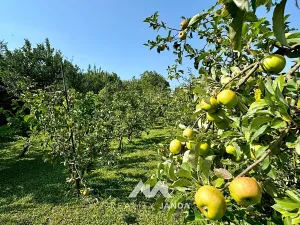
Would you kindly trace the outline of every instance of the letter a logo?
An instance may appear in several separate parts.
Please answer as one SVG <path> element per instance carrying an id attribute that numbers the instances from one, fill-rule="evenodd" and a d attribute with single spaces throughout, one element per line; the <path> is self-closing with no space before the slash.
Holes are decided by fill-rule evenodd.
<path id="1" fill-rule="evenodd" d="M 129 196 L 131 198 L 136 198 L 136 197 L 140 191 L 141 192 L 148 198 L 154 198 L 159 191 L 165 198 L 169 198 L 171 197 L 169 193 L 168 192 L 168 186 L 160 181 L 158 181 L 156 185 L 153 188 L 151 192 L 150 187 L 150 185 L 144 185 L 144 184 L 141 180 L 134 189 Z"/>

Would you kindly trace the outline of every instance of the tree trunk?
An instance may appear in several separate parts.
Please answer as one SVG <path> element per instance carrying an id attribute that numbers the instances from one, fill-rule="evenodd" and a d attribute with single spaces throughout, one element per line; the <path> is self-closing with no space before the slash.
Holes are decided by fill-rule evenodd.
<path id="1" fill-rule="evenodd" d="M 31 144 L 29 139 L 28 137 L 23 147 L 23 149 L 21 153 L 19 154 L 19 158 L 24 158 L 26 153 L 29 149 L 31 146 Z"/>

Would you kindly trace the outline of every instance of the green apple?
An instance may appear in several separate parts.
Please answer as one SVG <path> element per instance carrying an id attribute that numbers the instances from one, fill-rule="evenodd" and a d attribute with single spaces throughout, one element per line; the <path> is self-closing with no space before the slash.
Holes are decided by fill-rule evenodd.
<path id="1" fill-rule="evenodd" d="M 286 65 L 286 60 L 283 55 L 273 54 L 266 57 L 262 60 L 262 64 L 261 64 L 263 71 L 272 74 L 277 74 L 281 72 L 285 67 Z"/>
<path id="2" fill-rule="evenodd" d="M 217 100 L 215 98 L 211 97 L 205 97 L 205 98 L 201 100 L 200 104 L 200 108 L 210 113 L 213 113 L 217 111 L 219 107 L 218 104 Z"/>
<path id="3" fill-rule="evenodd" d="M 226 117 L 225 112 L 222 110 L 218 110 L 217 112 L 213 113 L 211 113 L 207 112 L 207 119 L 210 121 L 216 122 L 220 122 L 224 120 Z"/>
<path id="4" fill-rule="evenodd" d="M 234 107 L 236 106 L 238 102 L 238 98 L 235 92 L 234 92 L 230 90 L 223 90 L 217 95 L 217 99 L 218 103 L 223 105 L 227 108 L 229 109 Z"/>

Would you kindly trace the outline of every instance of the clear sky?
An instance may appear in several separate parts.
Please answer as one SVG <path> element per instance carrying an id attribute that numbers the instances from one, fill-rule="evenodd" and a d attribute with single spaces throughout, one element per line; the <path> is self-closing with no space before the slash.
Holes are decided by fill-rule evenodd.
<path id="1" fill-rule="evenodd" d="M 183 15 L 189 17 L 200 12 L 215 3 L 215 0 L 191 0 L 187 1 L 169 0 L 92 0 L 0 0 L 1 9 L 0 18 L 0 40 L 7 42 L 10 49 L 17 48 L 22 46 L 25 38 L 29 39 L 33 45 L 43 42 L 45 38 L 49 38 L 51 45 L 56 49 L 60 49 L 64 55 L 82 68 L 87 68 L 88 64 L 96 64 L 96 66 L 110 72 L 115 72 L 123 79 L 129 79 L 134 76 L 137 76 L 146 70 L 154 70 L 167 77 L 167 66 L 173 64 L 174 58 L 171 52 L 164 52 L 158 55 L 155 50 L 149 51 L 149 48 L 142 45 L 149 39 L 154 39 L 157 33 L 151 29 L 142 21 L 147 17 L 158 11 L 161 19 L 167 22 L 170 27 L 178 27 Z M 288 0 L 286 12 L 291 14 L 290 20 L 293 27 L 299 28 L 300 10 L 295 8 L 295 0 Z M 262 11 L 260 11 L 260 16 L 264 16 Z M 266 16 L 270 19 L 272 15 Z M 177 83 L 173 81 L 172 86 Z"/>

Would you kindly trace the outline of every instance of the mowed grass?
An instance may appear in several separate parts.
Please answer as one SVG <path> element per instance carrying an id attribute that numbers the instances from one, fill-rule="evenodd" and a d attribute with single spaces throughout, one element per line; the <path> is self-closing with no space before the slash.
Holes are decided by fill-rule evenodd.
<path id="1" fill-rule="evenodd" d="M 132 144 L 126 144 L 122 157 L 114 165 L 108 166 L 100 166 L 87 175 L 85 178 L 88 184 L 92 189 L 93 194 L 86 198 L 76 197 L 71 194 L 70 188 L 66 182 L 67 175 L 61 165 L 44 162 L 42 153 L 36 149 L 31 149 L 23 160 L 17 157 L 22 148 L 23 140 L 17 140 L 9 142 L 0 143 L 0 224 L 17 224 L 21 225 L 34 224 L 112 224 L 116 225 L 123 224 L 183 224 L 182 212 L 178 211 L 170 221 L 166 221 L 167 214 L 167 210 L 160 210 L 157 214 L 152 206 L 154 199 L 147 199 L 140 193 L 136 199 L 127 198 L 131 192 L 141 179 L 144 183 L 156 169 L 157 165 L 160 160 L 158 153 L 159 148 L 158 143 L 167 143 L 171 140 L 167 129 L 160 128 L 152 129 L 149 135 L 143 134 L 142 139 L 135 139 Z"/>

